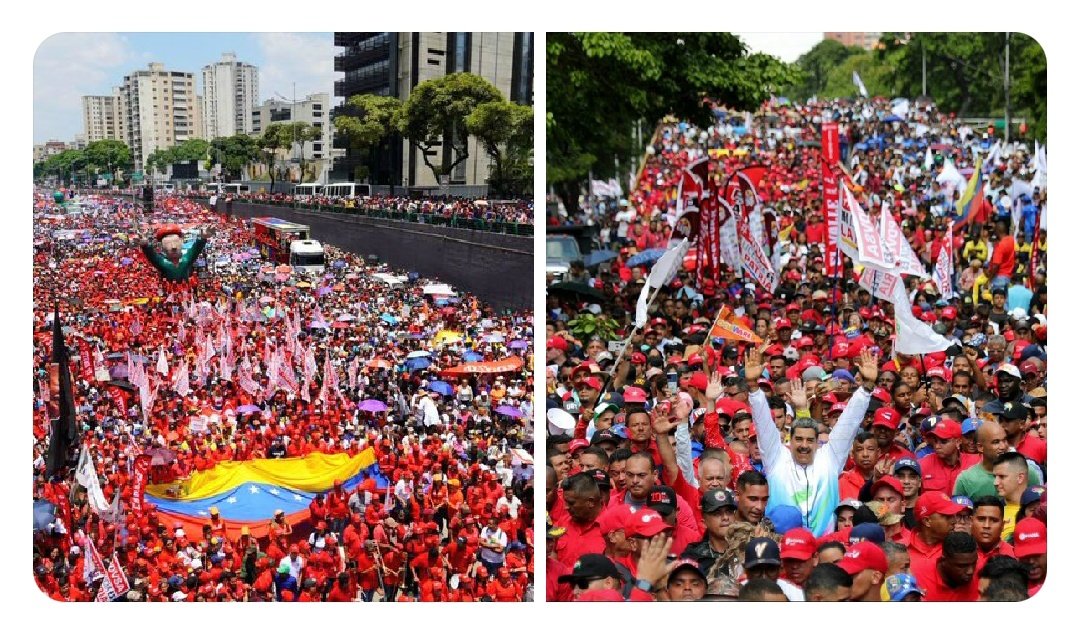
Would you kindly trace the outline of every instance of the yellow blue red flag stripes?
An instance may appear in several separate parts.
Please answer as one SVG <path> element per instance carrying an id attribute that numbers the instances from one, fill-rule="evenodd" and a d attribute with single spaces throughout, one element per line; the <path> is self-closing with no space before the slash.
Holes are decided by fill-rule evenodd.
<path id="1" fill-rule="evenodd" d="M 154 505 L 165 522 L 181 523 L 190 537 L 201 538 L 201 526 L 210 520 L 210 507 L 216 507 L 227 526 L 228 535 L 238 534 L 240 527 L 247 526 L 253 535 L 262 537 L 269 529 L 269 524 L 278 509 L 284 511 L 288 522 L 295 524 L 308 518 L 308 506 L 316 494 L 330 490 L 337 480 L 347 489 L 353 489 L 369 478 L 374 479 L 377 488 L 385 488 L 387 481 L 378 468 L 373 451 L 369 448 L 357 455 L 313 453 L 304 457 L 223 462 L 210 469 L 195 473 L 181 485 L 158 485 L 146 487 L 146 501 Z"/>

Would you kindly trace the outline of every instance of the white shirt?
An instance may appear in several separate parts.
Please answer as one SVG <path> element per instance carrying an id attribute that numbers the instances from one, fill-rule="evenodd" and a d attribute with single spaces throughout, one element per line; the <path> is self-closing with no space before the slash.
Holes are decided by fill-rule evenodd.
<path id="1" fill-rule="evenodd" d="M 505 495 L 499 498 L 496 505 L 496 513 L 505 505 L 511 518 L 516 519 L 521 502 L 516 495 L 511 495 L 511 499 L 508 501 Z M 512 470 L 507 470 L 512 476 Z"/>
<path id="2" fill-rule="evenodd" d="M 500 563 L 504 561 L 505 557 L 505 550 L 507 543 L 507 537 L 505 532 L 501 529 L 497 528 L 493 529 L 486 527 L 480 532 L 481 541 L 492 542 L 498 543 L 504 550 L 501 552 L 497 552 L 485 547 L 480 547 L 480 558 L 484 561 L 491 563 Z"/>

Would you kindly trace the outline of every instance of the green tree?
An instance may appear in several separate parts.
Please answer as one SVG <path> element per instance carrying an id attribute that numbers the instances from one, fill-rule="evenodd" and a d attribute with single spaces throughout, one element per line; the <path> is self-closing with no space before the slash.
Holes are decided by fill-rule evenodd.
<path id="1" fill-rule="evenodd" d="M 121 141 L 107 139 L 90 143 L 85 150 L 86 157 L 90 165 L 98 172 L 107 172 L 114 177 L 119 170 L 127 171 L 131 169 L 133 162 L 130 149 Z"/>
<path id="2" fill-rule="evenodd" d="M 289 134 L 291 133 L 290 148 L 293 142 L 298 144 L 299 157 L 300 179 L 299 183 L 303 183 L 306 170 L 305 166 L 306 160 L 304 153 L 304 149 L 307 142 L 312 142 L 320 139 L 322 134 L 320 129 L 307 122 L 301 121 L 296 121 L 286 126 Z"/>
<path id="3" fill-rule="evenodd" d="M 68 185 L 73 185 L 77 180 L 77 172 L 84 169 L 88 163 L 84 151 L 75 149 L 69 149 L 50 157 L 46 161 L 46 165 L 45 170 L 54 174 L 63 182 Z"/>
<path id="4" fill-rule="evenodd" d="M 578 196 L 591 170 L 598 179 L 618 176 L 629 167 L 632 157 L 639 156 L 655 123 L 668 113 L 706 127 L 713 121 L 708 98 L 727 106 L 745 109 L 755 108 L 769 95 L 799 83 L 802 71 L 765 54 L 747 55 L 744 43 L 731 33 L 549 33 L 547 40 L 547 178 L 568 208 L 575 209 Z"/>
<path id="5" fill-rule="evenodd" d="M 210 148 L 210 143 L 205 140 L 196 138 L 188 140 L 180 144 L 175 147 L 175 156 L 178 162 L 197 161 L 205 159 L 208 155 Z"/>
<path id="6" fill-rule="evenodd" d="M 863 51 L 859 48 L 846 46 L 834 40 L 824 39 L 797 59 L 796 64 L 803 72 L 803 81 L 792 91 L 791 96 L 798 100 L 805 100 L 815 95 L 821 95 L 826 86 L 831 72 L 850 57 Z"/>
<path id="7" fill-rule="evenodd" d="M 175 147 L 155 149 L 146 159 L 146 168 L 151 175 L 158 173 L 165 175 L 168 171 L 168 167 L 178 161 Z"/>
<path id="8" fill-rule="evenodd" d="M 396 122 L 401 114 L 402 102 L 396 98 L 371 94 L 351 96 L 343 108 L 345 113 L 334 118 L 334 124 L 338 135 L 347 139 L 352 149 L 358 151 L 370 151 L 380 144 L 387 137 L 396 132 Z M 362 181 L 366 178 L 366 166 L 365 175 L 357 178 Z"/>
<path id="9" fill-rule="evenodd" d="M 271 123 L 263 132 L 258 140 L 261 161 L 266 164 L 271 183 L 270 192 L 274 191 L 276 177 L 280 172 L 280 167 L 278 163 L 281 151 L 291 146 L 292 137 L 291 132 L 287 125 L 280 123 Z"/>
<path id="10" fill-rule="evenodd" d="M 532 178 L 530 169 L 527 175 L 520 166 L 522 156 L 531 168 L 531 150 L 533 143 L 533 107 L 506 101 L 497 101 L 480 104 L 465 119 L 467 132 L 477 138 L 491 160 L 489 183 L 496 197 L 521 197 Z"/>
<path id="11" fill-rule="evenodd" d="M 496 87 L 484 78 L 468 73 L 455 73 L 420 83 L 411 92 L 398 117 L 397 128 L 414 148 L 418 148 L 425 164 L 436 178 L 448 173 L 469 157 L 468 136 L 465 119 L 475 108 L 484 103 L 503 101 L 503 97 Z M 445 138 L 451 152 L 449 160 L 444 167 L 431 162 L 427 153 L 444 143 Z"/>
<path id="12" fill-rule="evenodd" d="M 231 181 L 240 178 L 245 167 L 259 160 L 261 151 L 258 139 L 242 134 L 232 136 L 214 138 L 211 142 L 211 155 L 215 163 L 220 164 L 226 181 Z"/>
<path id="13" fill-rule="evenodd" d="M 890 98 L 897 96 L 905 96 L 909 93 L 897 91 L 894 85 L 894 69 L 891 58 L 879 56 L 872 52 L 860 51 L 856 54 L 850 55 L 829 72 L 825 85 L 818 95 L 823 98 L 855 98 L 859 96 L 858 90 L 853 81 L 853 72 L 858 72 L 865 85 L 870 96 L 882 96 Z"/>

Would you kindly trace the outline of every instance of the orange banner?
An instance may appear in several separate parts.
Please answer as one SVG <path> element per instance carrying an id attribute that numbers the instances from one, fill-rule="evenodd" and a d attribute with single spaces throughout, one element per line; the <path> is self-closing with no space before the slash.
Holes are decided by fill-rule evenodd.
<path id="1" fill-rule="evenodd" d="M 750 330 L 736 322 L 733 312 L 724 306 L 718 314 L 717 318 L 709 332 L 709 338 L 717 337 L 742 342 L 757 344 L 765 342 Z"/>
<path id="2" fill-rule="evenodd" d="M 462 376 L 480 374 L 494 374 L 512 372 L 520 370 L 523 366 L 523 362 L 521 358 L 517 356 L 498 361 L 464 363 L 455 367 L 449 368 L 441 371 L 439 375 L 446 376 Z"/>

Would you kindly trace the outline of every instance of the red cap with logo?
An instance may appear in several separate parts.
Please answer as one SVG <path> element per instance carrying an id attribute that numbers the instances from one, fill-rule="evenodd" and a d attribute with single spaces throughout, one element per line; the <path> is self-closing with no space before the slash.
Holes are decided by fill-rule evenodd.
<path id="1" fill-rule="evenodd" d="M 625 531 L 627 537 L 651 537 L 673 528 L 663 520 L 662 516 L 653 509 L 643 508 L 634 513 L 626 524 Z"/>
<path id="2" fill-rule="evenodd" d="M 896 409 L 890 406 L 884 406 L 875 411 L 872 426 L 883 426 L 891 430 L 897 430 L 901 420 L 901 415 Z"/>
<path id="3" fill-rule="evenodd" d="M 918 498 L 915 504 L 915 516 L 918 521 L 936 513 L 946 515 L 955 515 L 967 507 L 953 502 L 949 496 L 943 492 L 939 491 L 931 491 L 925 493 Z"/>
<path id="4" fill-rule="evenodd" d="M 1047 553 L 1047 529 L 1045 524 L 1040 520 L 1034 517 L 1027 517 L 1016 524 L 1013 535 L 1015 556 L 1019 558 Z"/>
<path id="5" fill-rule="evenodd" d="M 619 504 L 615 506 L 604 510 L 596 521 L 599 527 L 600 533 L 605 535 L 616 530 L 625 530 L 630 519 L 634 515 L 630 506 L 625 504 Z"/>
<path id="6" fill-rule="evenodd" d="M 849 575 L 854 576 L 865 570 L 874 570 L 884 573 L 888 571 L 888 560 L 883 550 L 872 542 L 864 541 L 853 545 L 836 565 L 846 571 Z"/>
<path id="7" fill-rule="evenodd" d="M 962 438 L 963 434 L 961 425 L 955 421 L 950 419 L 941 419 L 935 423 L 932 429 L 927 433 L 934 435 L 942 440 Z"/>
<path id="8" fill-rule="evenodd" d="M 547 349 L 556 349 L 565 352 L 568 348 L 568 343 L 563 337 L 555 336 L 547 341 Z"/>
<path id="9" fill-rule="evenodd" d="M 625 403 L 633 403 L 644 404 L 647 400 L 647 394 L 643 389 L 636 387 L 627 387 L 623 393 L 623 398 Z"/>
<path id="10" fill-rule="evenodd" d="M 789 530 L 785 533 L 780 543 L 780 549 L 781 559 L 795 559 L 804 561 L 810 559 L 816 551 L 816 539 L 812 532 L 804 528 L 797 528 Z"/>

